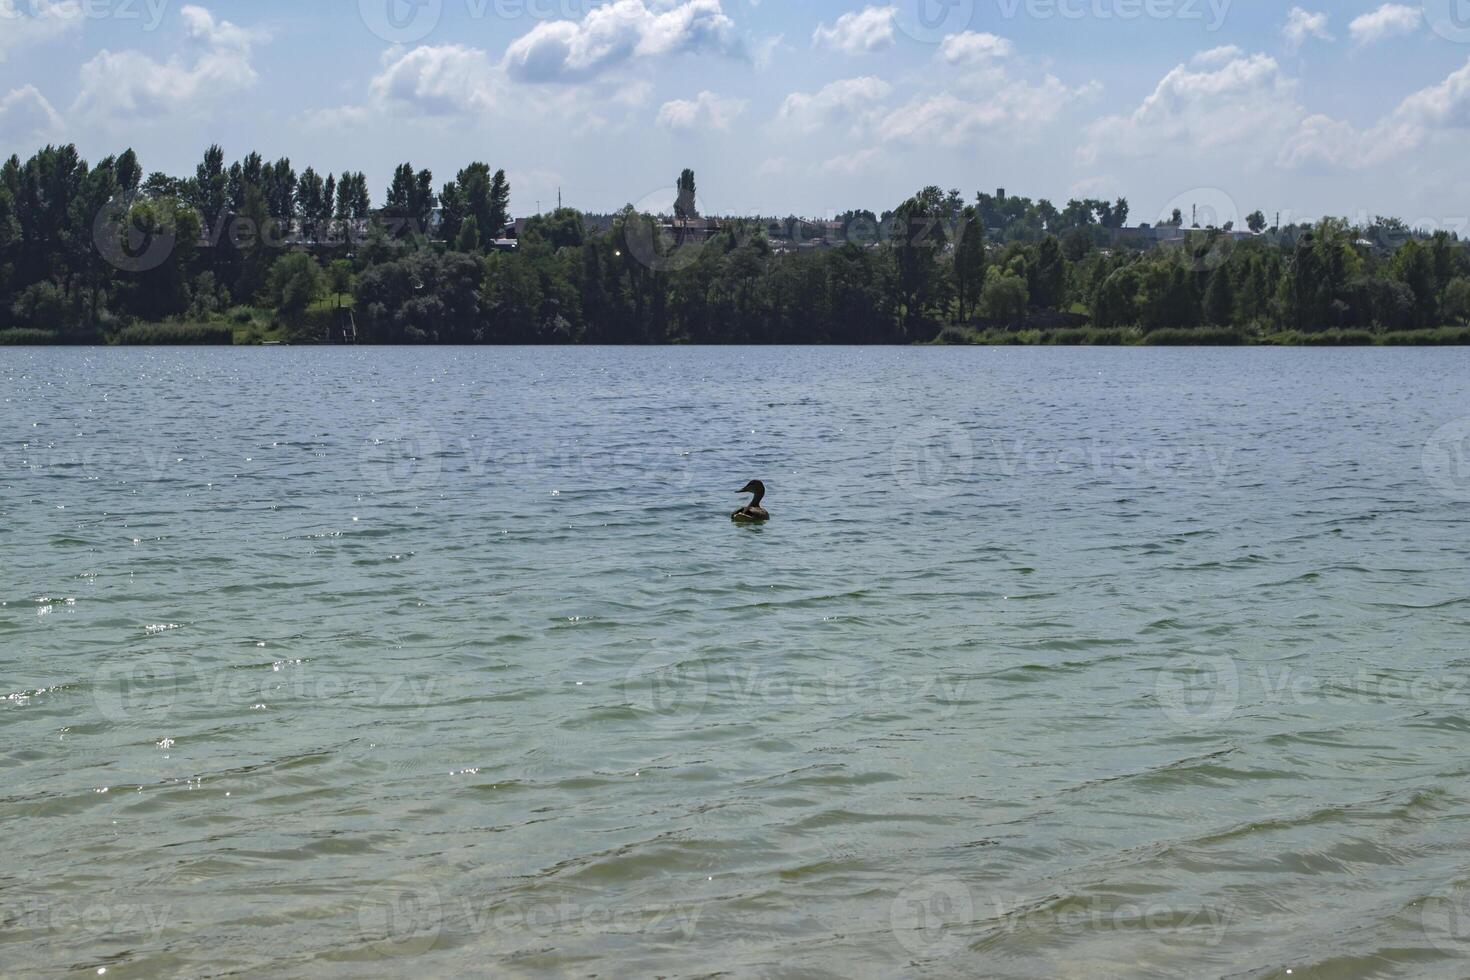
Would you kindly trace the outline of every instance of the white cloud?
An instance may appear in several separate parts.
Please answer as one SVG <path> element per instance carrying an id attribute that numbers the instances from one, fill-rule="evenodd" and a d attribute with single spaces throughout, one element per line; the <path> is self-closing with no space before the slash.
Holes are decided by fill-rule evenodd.
<path id="1" fill-rule="evenodd" d="M 703 91 L 693 100 L 676 100 L 665 103 L 658 114 L 657 124 L 673 131 L 727 130 L 732 122 L 746 110 L 748 103 L 743 99 L 724 99 L 709 91 Z"/>
<path id="2" fill-rule="evenodd" d="M 1407 97 L 1394 113 L 1394 117 L 1400 124 L 1421 127 L 1425 129 L 1461 129 L 1470 127 L 1470 61 L 1464 66 L 1452 73 L 1442 82 L 1419 91 Z"/>
<path id="3" fill-rule="evenodd" d="M 1220 69 L 1233 63 L 1242 58 L 1245 53 L 1241 48 L 1235 45 L 1226 45 L 1199 52 L 1193 56 L 1189 64 L 1191 68 L 1206 70 Z"/>
<path id="4" fill-rule="evenodd" d="M 1072 88 L 1050 73 L 1031 79 L 1020 73 L 1021 65 L 1012 60 L 1016 52 L 1013 42 L 993 34 L 967 31 L 944 38 L 935 57 L 958 70 L 940 72 L 933 87 L 912 97 L 905 105 L 886 112 L 877 128 L 882 141 L 928 145 L 963 146 L 1000 136 L 1009 139 L 1030 139 L 1075 103 L 1094 98 L 1102 89 L 1095 81 Z"/>
<path id="5" fill-rule="evenodd" d="M 1132 113 L 1104 117 L 1091 124 L 1078 156 L 1085 163 L 1105 153 L 1143 157 L 1171 150 L 1210 150 L 1215 148 L 1260 146 L 1264 141 L 1276 146 L 1306 114 L 1296 102 L 1296 82 L 1285 75 L 1275 60 L 1264 54 L 1248 55 L 1233 46 L 1205 52 L 1170 71 Z"/>
<path id="6" fill-rule="evenodd" d="M 1132 114 L 1106 117 L 1092 124 L 1078 157 L 1087 164 L 1102 155 L 1141 156 L 1204 150 L 1232 154 L 1247 166 L 1274 165 L 1286 170 L 1353 170 L 1371 167 L 1422 147 L 1439 133 L 1470 130 L 1470 61 L 1438 83 L 1409 95 L 1392 111 L 1366 130 L 1326 114 L 1309 114 L 1297 98 L 1298 83 L 1284 74 L 1274 60 L 1265 54 L 1248 55 L 1233 49 L 1216 49 L 1172 70 Z"/>
<path id="7" fill-rule="evenodd" d="M 893 6 L 879 7 L 869 6 L 860 11 L 849 12 L 841 15 L 830 28 L 826 23 L 820 24 L 814 32 L 812 40 L 814 47 L 826 47 L 852 55 L 878 52 L 893 45 L 897 8 Z"/>
<path id="8" fill-rule="evenodd" d="M 766 159 L 759 167 L 756 173 L 758 177 L 765 178 L 779 176 L 786 174 L 790 168 L 789 158 L 782 156 Z"/>
<path id="9" fill-rule="evenodd" d="M 723 11 L 720 0 L 649 0 L 618 0 L 591 10 L 581 21 L 562 20 L 540 23 L 508 47 L 503 65 L 513 80 L 532 82 L 581 82 L 633 59 L 687 53 L 714 53 L 743 57 L 745 50 L 732 21 Z"/>
<path id="10" fill-rule="evenodd" d="M 1105 199 L 1110 197 L 1123 196 L 1125 190 L 1117 179 L 1108 175 L 1099 175 L 1081 179 L 1073 183 L 1068 190 L 1068 197 L 1076 199 Z"/>
<path id="11" fill-rule="evenodd" d="M 569 124 L 561 133 L 575 135 L 605 128 L 610 124 L 602 110 L 614 109 L 628 112 L 646 105 L 654 88 L 648 80 L 625 81 L 615 86 L 589 83 L 547 87 L 517 87 L 508 77 L 505 67 L 483 49 L 460 44 L 389 48 L 384 54 L 381 71 L 371 79 L 363 103 L 311 110 L 296 117 L 302 128 L 354 129 L 379 118 L 392 117 L 399 123 L 439 123 L 458 120 L 515 120 L 528 125 L 555 119 Z"/>
<path id="12" fill-rule="evenodd" d="M 975 100 L 962 99 L 949 92 L 916 98 L 889 113 L 881 124 L 880 133 L 884 140 L 957 146 L 969 143 L 987 134 L 999 132 L 1009 137 L 1030 136 L 1030 131 L 1050 123 L 1072 102 L 1092 97 L 1097 89 L 1091 84 L 1071 89 L 1054 76 L 1048 75 L 1038 83 L 1008 78 L 1002 80 L 985 97 Z"/>
<path id="13" fill-rule="evenodd" d="M 162 63 L 135 49 L 113 52 L 104 49 L 80 68 L 81 88 L 72 109 L 93 122 L 139 118 L 155 119 L 202 111 L 210 105 L 252 87 L 259 78 L 251 64 L 251 47 L 262 35 L 238 27 L 227 21 L 217 21 L 206 9 L 190 5 L 180 9 L 189 41 L 198 54 L 191 63 L 176 55 Z"/>
<path id="14" fill-rule="evenodd" d="M 1441 82 L 1409 95 L 1390 113 L 1369 129 L 1361 132 L 1350 123 L 1322 115 L 1315 115 L 1303 120 L 1299 130 L 1283 147 L 1280 157 L 1282 166 L 1297 168 L 1314 166 L 1361 168 L 1373 165 L 1419 148 L 1437 133 L 1470 129 L 1470 60 Z"/>
<path id="15" fill-rule="evenodd" d="M 5 61 L 9 51 L 27 48 L 63 36 L 70 31 L 79 30 L 83 24 L 82 12 L 76 0 L 0 0 L 0 63 Z"/>
<path id="16" fill-rule="evenodd" d="M 1291 9 L 1282 30 L 1289 51 L 1296 53 L 1310 37 L 1329 42 L 1335 40 L 1328 30 L 1329 16 L 1326 12 L 1310 12 L 1299 6 Z"/>
<path id="17" fill-rule="evenodd" d="M 63 127 L 62 119 L 49 102 L 33 85 L 26 85 L 0 98 L 0 139 L 8 143 L 26 145 L 41 141 L 60 132 Z"/>
<path id="18" fill-rule="evenodd" d="M 948 36 L 940 43 L 939 56 L 950 64 L 974 64 L 1009 58 L 1014 52 L 1014 45 L 1009 40 L 993 34 L 966 31 L 962 33 Z"/>
<path id="19" fill-rule="evenodd" d="M 867 148 L 853 153 L 840 155 L 824 161 L 820 166 L 820 172 L 833 175 L 848 176 L 855 176 L 868 169 L 873 160 L 878 157 L 880 151 L 876 148 Z"/>
<path id="20" fill-rule="evenodd" d="M 1349 25 L 1350 34 L 1359 45 L 1369 44 L 1386 38 L 1413 33 L 1423 23 L 1423 10 L 1421 6 L 1395 3 L 1386 3 L 1377 9 L 1356 18 Z"/>
<path id="21" fill-rule="evenodd" d="M 422 46 L 403 53 L 386 65 L 383 71 L 372 80 L 369 91 L 373 100 L 380 105 L 401 104 L 431 115 L 473 114 L 488 111 L 497 103 L 502 87 L 499 71 L 483 50 L 456 44 L 438 46 Z"/>
<path id="22" fill-rule="evenodd" d="M 1359 148 L 1366 152 L 1373 152 L 1373 147 L 1361 147 L 1361 137 L 1353 125 L 1322 114 L 1316 114 L 1303 119 L 1297 132 L 1289 137 L 1281 149 L 1278 159 L 1281 166 L 1290 169 L 1302 169 L 1323 166 L 1337 167 L 1351 161 Z"/>
<path id="23" fill-rule="evenodd" d="M 787 96 L 777 113 L 777 122 L 801 130 L 808 130 L 839 122 L 859 122 L 867 118 L 878 103 L 887 98 L 892 89 L 889 83 L 873 75 L 831 82 L 816 93 L 794 92 Z"/>
<path id="24" fill-rule="evenodd" d="M 239 27 L 227 21 L 216 21 L 212 12 L 198 6 L 186 5 L 179 10 L 189 38 L 211 47 L 243 49 L 248 47 L 255 41 L 264 38 L 260 33 Z"/>

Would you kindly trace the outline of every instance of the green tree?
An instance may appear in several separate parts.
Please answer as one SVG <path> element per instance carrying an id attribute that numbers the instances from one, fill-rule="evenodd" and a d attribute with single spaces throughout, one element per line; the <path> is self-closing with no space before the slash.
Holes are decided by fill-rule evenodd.
<path id="1" fill-rule="evenodd" d="M 1106 329 L 1135 325 L 1138 321 L 1137 301 L 1139 290 L 1139 275 L 1136 267 L 1130 266 L 1114 271 L 1099 283 L 1091 303 L 1093 321 L 1096 326 Z"/>
<path id="2" fill-rule="evenodd" d="M 216 143 L 208 148 L 201 163 L 197 167 L 190 202 L 199 212 L 205 228 L 212 234 L 220 228 L 221 220 L 230 206 L 228 180 L 228 175 L 224 166 L 224 151 Z"/>
<path id="3" fill-rule="evenodd" d="M 548 215 L 538 215 L 527 220 L 524 238 L 528 241 L 541 240 L 554 249 L 582 247 L 587 239 L 587 233 L 581 212 L 571 208 L 560 208 Z"/>
<path id="4" fill-rule="evenodd" d="M 471 215 L 465 219 L 456 238 L 455 247 L 456 251 L 467 253 L 474 253 L 480 251 L 481 243 L 478 223 L 475 217 Z"/>
<path id="5" fill-rule="evenodd" d="M 953 272 L 959 309 L 959 320 L 964 321 L 970 317 L 979 301 L 985 279 L 986 267 L 986 247 L 984 231 L 977 209 L 973 206 L 967 206 L 961 210 L 954 251 Z"/>
<path id="6" fill-rule="evenodd" d="M 676 183 L 676 197 L 674 207 L 674 217 L 681 219 L 689 219 L 698 217 L 695 176 L 694 170 L 685 168 Z"/>
<path id="7" fill-rule="evenodd" d="M 201 217 L 195 209 L 179 198 L 143 198 L 134 203 L 116 229 L 119 239 L 115 254 L 153 256 L 140 269 L 123 272 L 115 284 L 115 291 L 120 295 L 119 310 L 143 320 L 157 321 L 185 314 L 191 302 L 191 268 L 195 259 L 194 247 L 202 233 Z"/>
<path id="8" fill-rule="evenodd" d="M 993 266 L 987 272 L 980 302 L 981 310 L 989 318 L 1013 320 L 1025 316 L 1028 308 L 1029 296 L 1025 278 L 1012 272 Z"/>
<path id="9" fill-rule="evenodd" d="M 1032 301 L 1039 307 L 1055 310 L 1063 306 L 1067 285 L 1067 263 L 1061 246 L 1056 236 L 1048 235 L 1037 248 L 1036 260 L 1032 267 L 1030 279 Z"/>
<path id="10" fill-rule="evenodd" d="M 346 220 L 359 220 L 369 217 L 371 205 L 365 174 L 358 172 L 344 172 L 337 186 L 336 218 Z"/>
<path id="11" fill-rule="evenodd" d="M 926 308 L 933 295 L 937 253 L 944 243 L 944 231 L 940 221 L 943 193 L 937 186 L 929 186 L 901 205 L 894 215 L 894 229 L 893 250 L 897 267 L 902 327 L 911 335 L 916 322 L 924 317 Z"/>
<path id="12" fill-rule="evenodd" d="M 1235 295 L 1230 268 L 1222 266 L 1210 275 L 1203 299 L 1204 322 L 1213 326 L 1228 326 L 1233 323 L 1235 315 Z"/>
<path id="13" fill-rule="evenodd" d="M 342 306 L 342 295 L 352 293 L 354 282 L 354 272 L 352 262 L 346 259 L 338 259 L 331 262 L 325 271 L 327 287 L 334 297 L 339 310 Z"/>
<path id="14" fill-rule="evenodd" d="M 511 189 L 504 170 L 496 170 L 491 180 L 489 199 L 489 208 L 483 224 L 484 233 L 489 239 L 499 238 L 509 219 L 510 195 Z"/>
<path id="15" fill-rule="evenodd" d="M 11 311 L 14 326 L 24 328 L 62 333 L 66 333 L 74 324 L 73 311 L 61 289 L 51 282 L 43 281 L 29 286 L 22 291 L 14 302 Z"/>
<path id="16" fill-rule="evenodd" d="M 263 192 L 270 217 L 280 223 L 288 223 L 295 214 L 296 175 L 288 158 L 282 158 L 274 164 L 264 168 L 260 185 Z"/>
<path id="17" fill-rule="evenodd" d="M 1391 271 L 1394 278 L 1408 287 L 1414 294 L 1414 321 L 1416 326 L 1425 327 L 1432 326 L 1437 317 L 1438 298 L 1435 286 L 1435 272 L 1433 258 L 1429 250 L 1411 238 L 1395 253 L 1391 262 Z"/>
<path id="18" fill-rule="evenodd" d="M 433 210 L 437 205 L 438 199 L 432 188 L 433 177 L 431 171 L 425 170 L 415 172 L 410 164 L 404 163 L 396 168 L 388 190 L 384 210 L 386 215 L 400 222 L 400 234 L 426 234 Z"/>
<path id="19" fill-rule="evenodd" d="M 448 242 L 452 243 L 456 241 L 468 213 L 468 202 L 464 190 L 458 181 L 452 181 L 445 184 L 441 190 L 439 197 L 441 212 L 441 219 L 439 227 L 439 237 Z"/>
<path id="20" fill-rule="evenodd" d="M 313 168 L 307 167 L 299 177 L 295 198 L 296 214 L 308 239 L 314 239 L 318 233 L 318 224 L 321 220 L 325 200 L 330 200 L 326 195 L 325 181 Z"/>
<path id="21" fill-rule="evenodd" d="M 1445 315 L 1462 324 L 1470 323 L 1470 277 L 1460 276 L 1450 280 L 1445 290 L 1443 306 Z"/>
<path id="22" fill-rule="evenodd" d="M 320 267 L 312 256 L 303 252 L 293 252 L 281 258 L 271 268 L 266 287 L 267 297 L 280 319 L 291 326 L 300 326 L 309 307 L 323 291 L 325 278 Z"/>
<path id="23" fill-rule="evenodd" d="M 1093 236 L 1081 228 L 1068 231 L 1062 241 L 1063 253 L 1067 260 L 1075 264 L 1081 262 L 1094 248 L 1095 244 Z"/>

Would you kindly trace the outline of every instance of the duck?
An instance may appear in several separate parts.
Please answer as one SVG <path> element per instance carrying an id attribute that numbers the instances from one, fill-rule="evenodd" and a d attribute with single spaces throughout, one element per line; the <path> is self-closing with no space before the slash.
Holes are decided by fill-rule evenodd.
<path id="1" fill-rule="evenodd" d="M 736 492 L 754 494 L 750 504 L 735 511 L 731 516 L 733 521 L 740 523 L 761 523 L 770 520 L 770 514 L 760 505 L 765 493 L 765 486 L 760 480 L 752 480 L 747 485 Z"/>

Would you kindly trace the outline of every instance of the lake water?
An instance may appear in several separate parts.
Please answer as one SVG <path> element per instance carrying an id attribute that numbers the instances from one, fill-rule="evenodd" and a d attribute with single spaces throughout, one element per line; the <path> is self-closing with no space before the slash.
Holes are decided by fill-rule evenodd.
<path id="1" fill-rule="evenodd" d="M 7 976 L 696 976 L 1285 977 L 1465 976 L 1470 967 L 1470 350 L 668 349 L 362 349 L 0 350 L 0 974 Z M 738 528 L 727 517 L 747 479 L 766 481 L 769 526 Z"/>

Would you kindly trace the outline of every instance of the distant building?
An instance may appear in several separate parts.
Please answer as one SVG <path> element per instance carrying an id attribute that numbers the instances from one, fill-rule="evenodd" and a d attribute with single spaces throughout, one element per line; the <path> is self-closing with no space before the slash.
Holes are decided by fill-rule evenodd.
<path id="1" fill-rule="evenodd" d="M 1237 242 L 1255 239 L 1260 236 L 1248 230 L 1233 229 L 1229 231 L 1217 229 L 1178 227 L 1171 225 L 1152 226 L 1143 226 L 1112 229 L 1113 244 L 1147 248 L 1184 244 L 1191 235 L 1206 235 L 1213 234 Z"/>
<path id="2" fill-rule="evenodd" d="M 700 242 L 707 241 L 724 229 L 717 219 L 699 218 L 676 218 L 662 218 L 658 226 L 661 233 L 668 235 L 681 242 Z"/>

